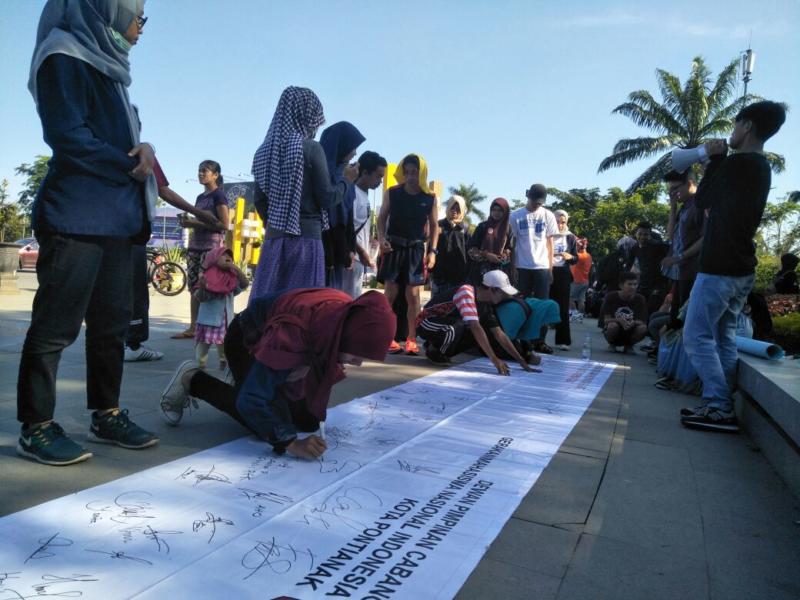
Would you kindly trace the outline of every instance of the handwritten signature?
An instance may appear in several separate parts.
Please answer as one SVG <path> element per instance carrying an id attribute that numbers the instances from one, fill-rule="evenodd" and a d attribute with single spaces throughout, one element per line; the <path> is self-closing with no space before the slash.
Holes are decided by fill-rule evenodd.
<path id="1" fill-rule="evenodd" d="M 51 591 L 51 588 L 63 584 L 71 583 L 94 582 L 99 580 L 90 575 L 80 574 L 74 574 L 68 577 L 64 577 L 50 574 L 43 574 L 41 578 L 44 583 L 35 584 L 30 586 L 35 593 L 26 595 L 10 588 L 4 588 L 0 589 L 0 594 L 4 593 L 12 595 L 4 596 L 0 596 L 0 600 L 24 600 L 30 598 L 53 597 L 81 597 L 84 593 L 79 590 L 64 590 L 60 588 Z M 0 573 L 0 587 L 5 580 L 18 573 Z"/>
<path id="2" fill-rule="evenodd" d="M 139 519 L 151 519 L 155 517 L 146 513 L 152 510 L 152 506 L 148 499 L 153 495 L 143 491 L 131 491 L 118 494 L 111 505 L 98 501 L 93 501 L 86 504 L 85 508 L 92 513 L 91 524 L 102 520 L 104 515 L 110 514 L 110 520 L 117 523 L 128 524 Z"/>
<path id="3" fill-rule="evenodd" d="M 59 531 L 47 539 L 41 539 L 37 542 L 41 545 L 32 553 L 27 557 L 24 563 L 26 563 L 30 560 L 36 560 L 55 557 L 55 552 L 50 549 L 55 548 L 61 548 L 71 546 L 73 541 L 59 536 Z"/>
<path id="4" fill-rule="evenodd" d="M 159 531 L 154 529 L 149 525 L 144 526 L 139 525 L 126 528 L 121 531 L 123 536 L 123 544 L 132 540 L 133 534 L 140 533 L 147 539 L 156 543 L 158 552 L 164 552 L 169 555 L 170 550 L 170 546 L 161 536 L 182 534 L 182 531 Z"/>
<path id="5" fill-rule="evenodd" d="M 274 574 L 283 574 L 291 570 L 302 556 L 308 556 L 310 564 L 307 570 L 313 570 L 314 564 L 314 555 L 310 549 L 298 550 L 291 545 L 283 545 L 276 543 L 274 536 L 268 541 L 260 541 L 241 558 L 241 565 L 250 572 L 242 580 L 248 579 L 267 566 Z"/>
<path id="6" fill-rule="evenodd" d="M 347 488 L 342 485 L 330 494 L 317 506 L 308 511 L 299 522 L 308 525 L 315 523 L 322 525 L 326 530 L 330 529 L 333 518 L 355 530 L 362 530 L 366 525 L 347 514 L 358 509 L 379 507 L 383 505 L 382 499 L 370 489 L 358 486 Z"/>
<path id="7" fill-rule="evenodd" d="M 206 512 L 206 519 L 195 520 L 193 523 L 193 532 L 198 532 L 209 526 L 210 530 L 210 536 L 207 542 L 209 545 L 214 538 L 218 524 L 233 526 L 234 522 L 231 520 L 218 517 L 209 512 Z"/>
<path id="8" fill-rule="evenodd" d="M 397 461 L 401 470 L 412 473 L 421 473 L 440 474 L 440 470 L 436 469 L 419 465 L 414 465 L 408 462 L 401 459 L 397 459 Z"/>
<path id="9" fill-rule="evenodd" d="M 118 551 L 112 551 L 112 552 L 97 550 L 89 549 L 85 549 L 85 551 L 94 553 L 103 554 L 108 556 L 112 559 L 128 560 L 136 562 L 143 564 L 152 565 L 153 563 L 145 559 L 135 557 L 129 555 L 124 552 Z"/>
<path id="10" fill-rule="evenodd" d="M 192 467 L 188 468 L 175 479 L 185 480 L 193 476 L 196 480 L 192 487 L 196 487 L 201 483 L 205 481 L 212 481 L 224 483 L 231 483 L 230 479 L 224 474 L 216 472 L 214 464 L 210 469 L 206 471 L 197 470 Z"/>

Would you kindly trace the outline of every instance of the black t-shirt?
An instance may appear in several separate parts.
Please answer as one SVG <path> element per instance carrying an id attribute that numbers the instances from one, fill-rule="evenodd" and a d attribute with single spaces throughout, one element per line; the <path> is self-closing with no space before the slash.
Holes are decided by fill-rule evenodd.
<path id="1" fill-rule="evenodd" d="M 606 295 L 602 305 L 600 313 L 601 317 L 605 319 L 606 317 L 636 320 L 647 323 L 647 305 L 645 299 L 642 295 L 637 293 L 630 299 L 625 299 L 621 296 L 619 290 Z"/>
<path id="2" fill-rule="evenodd" d="M 425 226 L 431 213 L 435 199 L 433 195 L 422 192 L 414 195 L 408 194 L 402 184 L 389 189 L 389 220 L 387 230 L 387 235 L 394 236 L 414 241 L 425 240 Z"/>
<path id="3" fill-rule="evenodd" d="M 638 245 L 634 247 L 631 254 L 634 264 L 638 262 L 640 271 L 639 278 L 639 291 L 644 294 L 666 286 L 666 279 L 661 272 L 661 262 L 669 250 L 669 244 L 662 241 L 656 241 L 650 240 L 643 246 Z"/>
<path id="4" fill-rule="evenodd" d="M 709 208 L 700 260 L 699 271 L 703 273 L 738 277 L 753 274 L 757 263 L 753 239 L 762 217 L 771 182 L 770 165 L 762 154 L 753 152 L 743 152 L 723 158 L 716 158 L 709 164 L 695 196 L 698 207 L 702 209 Z"/>

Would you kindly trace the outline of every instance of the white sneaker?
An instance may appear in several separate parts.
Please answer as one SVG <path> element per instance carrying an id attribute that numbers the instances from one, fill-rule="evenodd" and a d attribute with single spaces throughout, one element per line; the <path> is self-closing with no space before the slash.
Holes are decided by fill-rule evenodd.
<path id="1" fill-rule="evenodd" d="M 134 350 L 126 346 L 124 354 L 124 361 L 127 362 L 154 361 L 162 359 L 165 353 L 146 347 L 145 345 L 141 345 L 138 349 Z"/>
<path id="2" fill-rule="evenodd" d="M 188 407 L 190 403 L 190 397 L 187 390 L 183 384 L 183 377 L 189 371 L 199 369 L 197 361 L 187 360 L 179 365 L 162 393 L 160 405 L 162 410 L 162 415 L 166 422 L 171 425 L 176 426 L 182 418 L 184 409 Z"/>
<path id="3" fill-rule="evenodd" d="M 566 344 L 559 344 L 558 343 L 557 348 L 562 351 L 566 351 L 570 350 L 570 346 Z"/>

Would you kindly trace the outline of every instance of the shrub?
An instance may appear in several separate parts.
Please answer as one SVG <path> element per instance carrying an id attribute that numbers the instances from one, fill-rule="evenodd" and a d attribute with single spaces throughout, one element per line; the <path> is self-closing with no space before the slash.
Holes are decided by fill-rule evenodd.
<path id="1" fill-rule="evenodd" d="M 782 316 L 778 316 L 773 319 L 773 330 L 775 334 L 783 336 L 800 338 L 800 313 L 793 313 Z"/>
<path id="2" fill-rule="evenodd" d="M 755 272 L 755 276 L 754 291 L 764 294 L 774 290 L 773 283 L 774 278 L 780 269 L 780 258 L 766 255 L 758 257 L 758 263 Z"/>

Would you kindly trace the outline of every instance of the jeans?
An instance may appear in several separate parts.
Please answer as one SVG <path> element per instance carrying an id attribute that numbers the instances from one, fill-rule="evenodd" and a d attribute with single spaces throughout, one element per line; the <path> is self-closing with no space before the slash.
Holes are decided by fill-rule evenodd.
<path id="1" fill-rule="evenodd" d="M 691 293 L 684 331 L 684 346 L 692 365 L 698 373 L 703 383 L 703 396 L 708 405 L 727 411 L 732 410 L 731 394 L 735 381 L 737 361 L 736 330 L 737 318 L 743 307 L 754 282 L 754 275 L 735 277 L 699 273 L 696 279 Z"/>
<path id="2" fill-rule="evenodd" d="M 135 350 L 149 338 L 149 297 L 148 264 L 146 252 L 146 246 L 137 244 L 132 246 L 131 256 L 132 264 L 132 313 L 125 341 L 125 345 Z"/>
<path id="3" fill-rule="evenodd" d="M 550 287 L 550 274 L 549 269 L 529 269 L 517 268 L 518 289 L 525 297 L 532 296 L 538 299 L 546 300 L 549 299 Z"/>
<path id="4" fill-rule="evenodd" d="M 31 322 L 22 350 L 17 389 L 18 420 L 23 423 L 39 423 L 53 419 L 55 407 L 56 377 L 62 351 L 74 342 L 80 332 L 82 321 L 86 321 L 86 376 L 88 408 L 96 411 L 118 407 L 123 368 L 124 340 L 131 313 L 131 243 L 129 238 L 67 235 L 55 233 L 43 233 L 38 236 L 40 246 L 37 267 L 38 288 L 33 303 Z"/>

